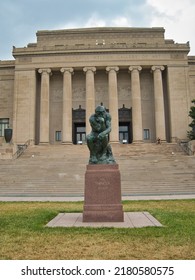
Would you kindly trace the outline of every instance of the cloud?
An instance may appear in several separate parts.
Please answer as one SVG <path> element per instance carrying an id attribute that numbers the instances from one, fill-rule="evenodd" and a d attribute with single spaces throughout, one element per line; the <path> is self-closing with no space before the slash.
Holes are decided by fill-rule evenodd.
<path id="1" fill-rule="evenodd" d="M 161 26 L 165 28 L 165 34 L 166 38 L 174 39 L 177 43 L 185 43 L 190 40 L 191 49 L 191 53 L 192 51 L 195 55 L 195 39 L 194 35 L 195 17 L 195 0 L 177 0 L 177 2 L 168 0 L 146 0 L 147 5 L 151 8 L 151 13 L 150 26 Z"/>
<path id="2" fill-rule="evenodd" d="M 121 17 L 116 17 L 116 18 L 112 20 L 113 26 L 124 27 L 132 26 L 132 24 L 130 18 L 128 18 L 124 16 L 119 16 Z"/>
<path id="3" fill-rule="evenodd" d="M 140 27 L 160 26 L 165 27 L 165 37 L 172 39 L 179 43 L 190 41 L 192 51 L 195 55 L 195 38 L 193 30 L 195 25 L 195 0 L 179 0 L 175 1 L 167 0 L 96 0 L 74 0 L 70 1 L 60 0 L 52 1 L 54 0 L 7 0 L 5 1 L 0 1 L 0 24 L 2 28 L 0 30 L 0 59 L 11 59 L 11 46 L 22 47 L 26 45 L 30 42 L 36 42 L 36 31 L 45 29 L 50 30 L 55 29 L 78 28 L 86 27 L 125 26 Z"/>
<path id="4" fill-rule="evenodd" d="M 102 19 L 95 13 L 96 14 L 92 14 L 92 15 L 84 25 L 84 27 L 105 27 L 106 25 L 106 21 Z"/>
<path id="5" fill-rule="evenodd" d="M 123 16 L 119 16 L 115 17 L 111 20 L 106 21 L 108 20 L 103 19 L 96 14 L 93 14 L 89 19 L 85 25 L 83 26 L 86 27 L 103 27 L 107 26 L 114 27 L 130 26 L 131 25 L 130 21 L 127 17 Z"/>

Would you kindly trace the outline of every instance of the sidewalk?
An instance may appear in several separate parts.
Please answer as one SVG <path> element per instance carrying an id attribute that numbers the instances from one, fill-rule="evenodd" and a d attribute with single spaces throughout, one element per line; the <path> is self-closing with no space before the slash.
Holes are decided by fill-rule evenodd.
<path id="1" fill-rule="evenodd" d="M 10 201 L 8 202 L 16 201 L 35 201 L 39 202 L 50 201 L 58 202 L 69 201 L 84 201 L 84 197 L 82 196 L 68 197 L 70 196 L 62 197 L 34 197 L 26 196 L 20 197 L 22 196 L 14 197 L 5 197 L 1 196 L 0 199 L 0 201 Z M 138 200 L 168 200 L 187 199 L 195 199 L 195 194 L 189 194 L 181 195 L 160 195 L 146 196 L 148 195 L 142 196 L 122 196 L 122 200 L 129 200 L 133 201 Z"/>

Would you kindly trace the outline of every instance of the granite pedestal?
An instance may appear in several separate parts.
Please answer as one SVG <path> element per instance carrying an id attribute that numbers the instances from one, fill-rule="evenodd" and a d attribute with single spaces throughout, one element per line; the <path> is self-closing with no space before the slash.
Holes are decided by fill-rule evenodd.
<path id="1" fill-rule="evenodd" d="M 96 164 L 98 165 L 89 164 L 86 171 L 85 176 L 85 186 L 84 203 L 83 218 L 83 222 L 124 222 L 124 216 L 123 209 L 121 201 L 121 182 L 120 173 L 119 169 L 118 164 Z"/>

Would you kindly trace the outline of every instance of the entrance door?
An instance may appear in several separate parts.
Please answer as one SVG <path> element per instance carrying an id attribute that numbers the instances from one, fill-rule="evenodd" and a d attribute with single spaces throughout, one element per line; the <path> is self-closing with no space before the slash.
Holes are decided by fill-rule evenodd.
<path id="1" fill-rule="evenodd" d="M 126 123 L 119 123 L 119 141 L 124 144 L 125 142 L 126 144 L 131 143 L 130 130 L 130 123 L 128 122 L 124 122 Z"/>
<path id="2" fill-rule="evenodd" d="M 82 144 L 86 143 L 86 130 L 85 123 L 78 123 L 80 124 L 75 124 L 75 131 L 74 140 L 74 144 Z"/>

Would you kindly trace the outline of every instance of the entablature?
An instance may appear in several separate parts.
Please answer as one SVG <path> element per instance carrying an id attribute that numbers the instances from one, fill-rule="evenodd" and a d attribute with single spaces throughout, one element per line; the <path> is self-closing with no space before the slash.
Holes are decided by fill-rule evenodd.
<path id="1" fill-rule="evenodd" d="M 99 53 L 110 53 L 114 52 L 121 53 L 127 52 L 132 53 L 143 53 L 143 52 L 147 53 L 152 52 L 156 53 L 163 52 L 181 52 L 186 53 L 186 55 L 189 53 L 190 49 L 188 44 L 160 45 L 160 44 L 153 45 L 137 44 L 132 45 L 122 44 L 113 44 L 109 45 L 97 45 L 91 46 L 93 45 L 73 46 L 63 45 L 49 46 L 39 47 L 35 46 L 20 48 L 13 48 L 13 55 L 15 58 L 19 56 L 30 55 L 39 55 L 62 54 L 76 54 Z"/>

